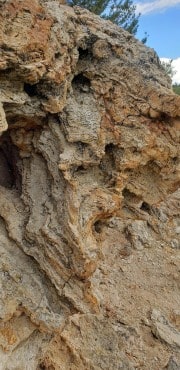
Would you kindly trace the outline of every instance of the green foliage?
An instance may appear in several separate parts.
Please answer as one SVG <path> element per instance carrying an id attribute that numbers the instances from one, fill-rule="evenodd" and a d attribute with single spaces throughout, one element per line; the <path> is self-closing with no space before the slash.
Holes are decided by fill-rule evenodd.
<path id="1" fill-rule="evenodd" d="M 177 84 L 173 85 L 173 91 L 178 95 L 180 95 L 180 84 Z"/>
<path id="2" fill-rule="evenodd" d="M 173 67 L 172 64 L 173 60 L 172 59 L 169 61 L 161 61 L 161 64 L 166 74 L 172 79 L 173 77 L 176 73 L 176 72 Z"/>
<path id="3" fill-rule="evenodd" d="M 131 0 L 119 1 L 113 0 L 109 2 L 112 4 L 110 5 L 109 3 L 109 12 L 108 14 L 103 16 L 105 18 L 122 27 L 132 34 L 135 35 L 137 31 L 138 27 L 138 22 L 139 16 L 140 15 L 136 16 L 135 11 L 136 8 Z"/>
<path id="4" fill-rule="evenodd" d="M 134 35 L 136 34 L 138 27 L 138 23 L 140 14 L 136 15 L 135 11 L 137 6 L 133 5 L 133 0 L 69 0 L 69 4 L 72 6 L 78 5 L 79 6 L 85 8 L 107 20 L 109 20 L 118 25 L 122 27 L 129 32 Z M 147 34 L 142 41 L 146 42 L 147 38 Z"/>
<path id="5" fill-rule="evenodd" d="M 149 36 L 146 31 L 144 34 L 143 40 L 142 38 L 141 42 L 144 44 L 146 44 L 147 40 Z"/>

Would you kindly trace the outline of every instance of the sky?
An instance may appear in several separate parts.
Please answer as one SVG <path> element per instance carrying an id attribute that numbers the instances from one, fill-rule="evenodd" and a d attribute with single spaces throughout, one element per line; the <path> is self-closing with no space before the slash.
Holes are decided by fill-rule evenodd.
<path id="1" fill-rule="evenodd" d="M 144 36 L 145 31 L 149 35 L 146 45 L 152 48 L 156 51 L 160 58 L 164 58 L 173 59 L 172 65 L 176 73 L 173 78 L 173 83 L 180 83 L 180 0 L 134 0 L 134 4 L 136 5 L 136 9 L 137 13 L 141 13 L 139 20 L 139 27 L 136 36 L 138 39 L 142 39 Z"/>

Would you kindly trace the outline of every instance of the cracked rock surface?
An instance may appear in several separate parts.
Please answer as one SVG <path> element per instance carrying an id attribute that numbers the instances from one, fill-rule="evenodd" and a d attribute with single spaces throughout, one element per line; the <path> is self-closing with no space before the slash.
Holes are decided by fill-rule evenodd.
<path id="1" fill-rule="evenodd" d="M 125 31 L 79 7 L 70 8 L 59 1 L 31 0 L 0 0 L 0 242 L 0 370 L 140 370 L 180 369 L 180 346 L 179 253 L 179 241 L 180 227 L 179 213 L 180 195 L 178 190 L 179 180 L 179 149 L 180 97 L 172 93 L 170 81 L 165 75 L 155 52 L 142 44 Z"/>

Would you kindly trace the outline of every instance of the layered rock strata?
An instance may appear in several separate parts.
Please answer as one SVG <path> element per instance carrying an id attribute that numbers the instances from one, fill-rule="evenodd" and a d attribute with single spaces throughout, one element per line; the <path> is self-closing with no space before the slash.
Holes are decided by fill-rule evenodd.
<path id="1" fill-rule="evenodd" d="M 57 370 L 140 369 L 144 370 L 173 369 L 179 368 L 179 356 L 180 338 L 178 330 L 180 313 L 178 295 L 179 283 L 178 256 L 180 227 L 178 207 L 179 197 L 178 189 L 179 177 L 178 169 L 179 149 L 180 98 L 173 93 L 155 52 L 142 44 L 125 31 L 79 7 L 71 8 L 57 1 L 29 0 L 0 0 L 0 247 L 0 369 L 5 370 Z"/>

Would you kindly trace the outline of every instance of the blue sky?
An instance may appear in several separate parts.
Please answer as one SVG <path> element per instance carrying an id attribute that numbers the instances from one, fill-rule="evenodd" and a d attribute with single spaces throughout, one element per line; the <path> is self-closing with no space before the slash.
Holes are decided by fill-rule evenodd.
<path id="1" fill-rule="evenodd" d="M 140 12 L 141 14 L 139 21 L 139 27 L 136 36 L 138 39 L 142 39 L 145 31 L 148 33 L 149 37 L 148 36 L 147 46 L 149 46 L 156 50 L 160 58 L 167 58 L 174 59 L 173 64 L 177 71 L 176 78 L 174 76 L 174 81 L 180 83 L 180 75 L 178 80 L 178 73 L 180 74 L 180 0 L 134 0 L 134 4 L 136 5 L 137 12 Z"/>

